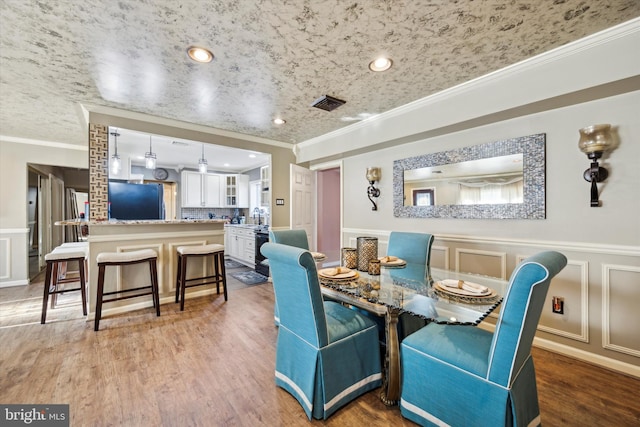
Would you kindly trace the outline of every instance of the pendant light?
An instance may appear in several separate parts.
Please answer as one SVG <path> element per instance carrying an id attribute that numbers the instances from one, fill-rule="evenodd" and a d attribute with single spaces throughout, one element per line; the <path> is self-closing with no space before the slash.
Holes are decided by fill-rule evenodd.
<path id="1" fill-rule="evenodd" d="M 150 147 L 149 152 L 145 153 L 145 167 L 148 169 L 155 169 L 156 167 L 156 163 L 157 157 L 155 153 L 153 153 L 152 148 L 152 138 L 150 134 Z"/>
<path id="2" fill-rule="evenodd" d="M 115 147 L 114 154 L 112 155 L 110 164 L 111 168 L 111 173 L 114 175 L 118 175 L 121 169 L 121 160 L 119 155 L 118 154 L 117 138 L 120 134 L 118 133 L 116 128 L 116 132 L 109 133 L 114 137 L 115 143 L 114 142 Z"/>
<path id="3" fill-rule="evenodd" d="M 200 173 L 205 173 L 207 172 L 208 164 L 207 160 L 205 159 L 204 152 L 204 142 L 202 145 L 202 156 L 199 160 L 198 164 L 198 168 Z"/>

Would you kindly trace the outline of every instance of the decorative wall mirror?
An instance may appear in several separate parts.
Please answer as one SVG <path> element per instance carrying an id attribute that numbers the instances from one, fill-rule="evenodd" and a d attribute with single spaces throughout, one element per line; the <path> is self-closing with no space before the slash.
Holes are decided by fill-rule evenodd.
<path id="1" fill-rule="evenodd" d="M 503 219 L 542 219 L 546 218 L 545 197 L 545 133 L 515 138 L 442 152 L 423 155 L 394 161 L 393 176 L 394 204 L 394 217 L 424 218 Z"/>

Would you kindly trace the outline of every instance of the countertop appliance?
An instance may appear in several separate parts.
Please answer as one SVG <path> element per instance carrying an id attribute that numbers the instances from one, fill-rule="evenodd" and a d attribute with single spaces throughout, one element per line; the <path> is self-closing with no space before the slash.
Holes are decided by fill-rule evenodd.
<path id="1" fill-rule="evenodd" d="M 163 184 L 136 184 L 123 182 L 109 181 L 109 190 L 110 218 L 121 220 L 143 220 L 164 219 Z"/>

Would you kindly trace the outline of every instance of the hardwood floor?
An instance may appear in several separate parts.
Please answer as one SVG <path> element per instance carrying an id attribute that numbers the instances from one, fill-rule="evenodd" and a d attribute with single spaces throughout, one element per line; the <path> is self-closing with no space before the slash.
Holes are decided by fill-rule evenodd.
<path id="1" fill-rule="evenodd" d="M 343 426 L 415 426 L 401 417 L 398 407 L 385 407 L 378 398 L 376 390 L 361 397 L 340 410 L 326 421 L 309 421 L 295 399 L 274 385 L 274 366 L 277 329 L 273 323 L 273 294 L 271 285 L 239 286 L 230 280 L 228 303 L 220 294 L 186 300 L 185 312 L 180 312 L 178 303 L 161 305 L 161 317 L 156 317 L 153 308 L 102 318 L 100 332 L 94 332 L 92 323 L 84 320 L 79 304 L 79 293 L 62 294 L 59 308 L 49 309 L 47 325 L 39 325 L 42 291 L 42 282 L 23 287 L 0 289 L 0 403 L 66 403 L 70 405 L 71 426 L 299 426 L 310 425 Z M 640 426 L 640 380 L 626 376 L 539 349 L 534 349 L 542 417 L 544 426 Z"/>

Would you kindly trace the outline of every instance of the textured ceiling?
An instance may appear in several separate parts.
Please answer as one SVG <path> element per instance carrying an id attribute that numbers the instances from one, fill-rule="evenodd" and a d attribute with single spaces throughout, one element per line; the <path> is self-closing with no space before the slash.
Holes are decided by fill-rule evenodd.
<path id="1" fill-rule="evenodd" d="M 461 0 L 311 1 L 282 0 L 264 1 L 142 0 L 138 1 L 70 0 L 45 1 L 3 0 L 0 4 L 0 135 L 81 144 L 86 144 L 86 134 L 81 124 L 79 104 L 106 106 L 169 118 L 294 144 L 342 128 L 371 114 L 379 114 L 639 16 L 640 0 L 500 0 L 466 1 Z M 189 60 L 185 52 L 189 45 L 201 45 L 212 50 L 216 58 L 209 64 L 198 64 Z M 321 95 L 331 95 L 348 102 L 330 113 L 309 106 Z M 388 54 L 395 63 L 389 71 L 374 74 L 366 66 L 380 54 Z M 288 122 L 278 127 L 271 122 L 277 116 Z"/>

